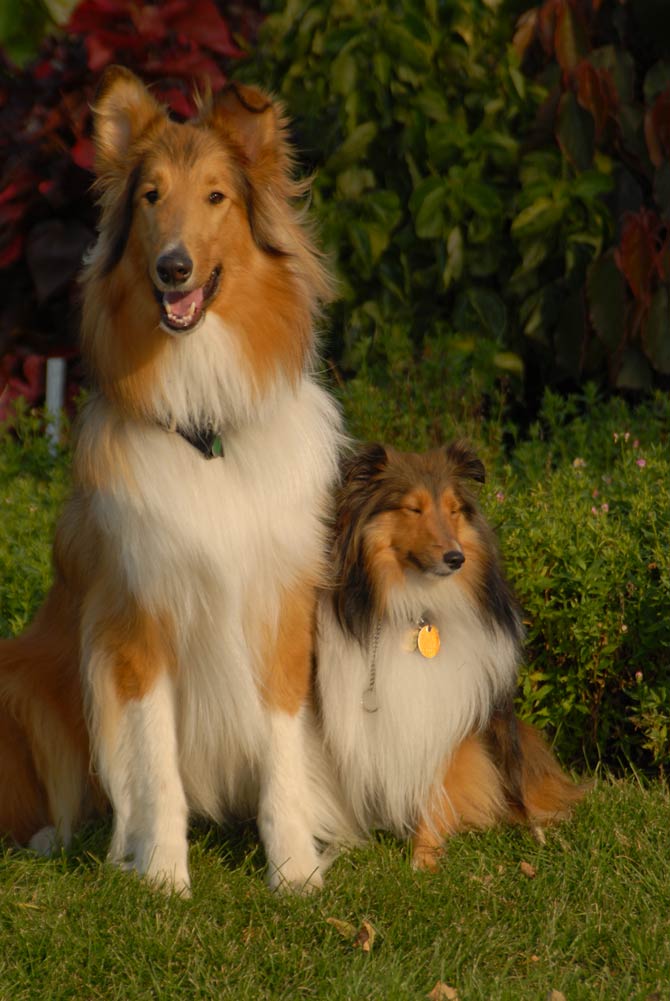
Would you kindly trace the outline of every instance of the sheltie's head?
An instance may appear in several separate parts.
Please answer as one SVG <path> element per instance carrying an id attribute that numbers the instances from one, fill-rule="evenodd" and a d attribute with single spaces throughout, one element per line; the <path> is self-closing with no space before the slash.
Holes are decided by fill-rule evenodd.
<path id="1" fill-rule="evenodd" d="M 413 587 L 458 588 L 478 607 L 483 619 L 493 620 L 516 635 L 519 627 L 515 604 L 500 569 L 497 546 L 492 531 L 477 507 L 474 486 L 485 482 L 484 464 L 464 442 L 458 442 L 423 454 L 405 453 L 377 444 L 366 445 L 345 463 L 336 507 L 334 537 L 334 557 L 337 579 L 334 603 L 340 626 L 363 642 L 369 634 L 373 620 L 383 614 L 394 591 L 407 591 Z"/>
<path id="2" fill-rule="evenodd" d="M 102 79 L 94 109 L 97 187 L 102 211 L 99 239 L 84 275 L 83 345 L 102 388 L 113 396 L 123 382 L 145 372 L 171 341 L 195 334 L 209 313 L 217 316 L 236 337 L 257 381 L 280 370 L 290 380 L 298 376 L 312 348 L 312 320 L 319 303 L 329 296 L 329 279 L 292 202 L 306 187 L 291 179 L 292 160 L 282 109 L 259 89 L 231 84 L 217 95 L 201 99 L 197 118 L 182 125 L 173 121 L 137 77 L 121 67 L 112 67 Z M 141 396 L 141 378 L 135 396 Z"/>

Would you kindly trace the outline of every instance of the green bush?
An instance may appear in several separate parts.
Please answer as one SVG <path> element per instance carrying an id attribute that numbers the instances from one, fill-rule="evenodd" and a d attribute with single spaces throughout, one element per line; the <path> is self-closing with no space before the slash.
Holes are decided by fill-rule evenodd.
<path id="1" fill-rule="evenodd" d="M 0 582 L 0 636 L 14 635 L 24 629 L 50 584 L 52 575 L 51 546 L 56 521 L 69 488 L 69 468 L 67 452 L 59 448 L 53 451 L 44 434 L 44 423 L 39 413 L 17 405 L 12 418 L 13 432 L 0 423 Z"/>
<path id="2" fill-rule="evenodd" d="M 670 434 L 670 402 L 663 395 L 633 411 L 618 399 L 607 404 L 583 398 L 565 401 L 548 393 L 530 440 L 514 449 L 512 461 L 496 469 L 487 499 L 489 512 L 499 528 L 508 573 L 524 609 L 528 636 L 527 664 L 523 672 L 519 702 L 521 713 L 555 732 L 560 750 L 571 760 L 582 756 L 593 766 L 599 761 L 664 769 L 670 762 L 670 507 L 668 441 Z"/>
<path id="3" fill-rule="evenodd" d="M 312 197 L 322 236 L 335 255 L 342 294 L 333 314 L 334 352 L 344 371 L 364 373 L 374 366 L 392 378 L 405 371 L 427 340 L 452 340 L 453 351 L 485 362 L 489 386 L 497 374 L 522 375 L 522 360 L 514 349 L 516 320 L 511 314 L 505 286 L 522 259 L 510 242 L 509 229 L 518 192 L 519 138 L 529 128 L 543 91 L 525 81 L 510 45 L 511 24 L 496 4 L 482 0 L 455 0 L 448 4 L 411 0 L 403 3 L 291 0 L 275 4 L 262 29 L 256 58 L 240 70 L 246 77 L 262 80 L 283 98 L 295 123 L 298 145 L 316 174 Z"/>
<path id="4" fill-rule="evenodd" d="M 315 169 L 314 205 L 323 235 L 337 262 L 342 296 L 333 313 L 333 354 L 345 373 L 377 372 L 391 382 L 421 355 L 427 337 L 470 359 L 489 389 L 504 374 L 518 399 L 535 408 L 546 384 L 572 389 L 589 378 L 619 388 L 648 389 L 670 372 L 670 132 L 670 49 L 651 14 L 657 0 L 624 5 L 617 0 L 547 0 L 514 19 L 526 4 L 513 0 L 406 1 L 272 0 L 255 57 L 241 72 L 264 81 L 286 101 L 308 169 Z"/>

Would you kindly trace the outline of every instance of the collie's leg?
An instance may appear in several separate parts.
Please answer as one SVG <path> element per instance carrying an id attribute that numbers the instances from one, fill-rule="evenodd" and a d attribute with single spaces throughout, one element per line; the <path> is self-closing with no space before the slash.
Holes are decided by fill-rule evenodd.
<path id="1" fill-rule="evenodd" d="M 413 867 L 419 869 L 434 870 L 444 852 L 443 842 L 447 837 L 460 831 L 472 828 L 485 828 L 491 826 L 505 816 L 506 804 L 503 786 L 498 772 L 478 734 L 465 739 L 456 749 L 451 759 L 441 788 L 436 793 L 432 802 L 420 820 L 413 839 Z"/>
<path id="2" fill-rule="evenodd" d="M 113 831 L 109 859 L 125 868 L 133 868 L 157 885 L 187 895 L 189 888 L 187 829 L 188 811 L 179 769 L 174 685 L 167 668 L 164 639 L 158 626 L 136 611 L 135 615 L 87 631 L 86 636 L 95 636 L 91 656 L 85 659 L 85 674 L 88 684 L 90 728 L 95 763 L 114 810 Z"/>
<path id="3" fill-rule="evenodd" d="M 307 583 L 283 595 L 278 628 L 269 639 L 263 694 L 268 720 L 268 739 L 261 764 L 258 827 L 268 863 L 268 881 L 271 888 L 286 888 L 302 891 L 321 886 L 322 880 L 313 833 L 315 829 L 314 806 L 311 800 L 306 764 L 306 733 L 303 707 L 308 699 L 313 639 L 314 587 Z"/>
<path id="4" fill-rule="evenodd" d="M 259 832 L 264 845 L 268 866 L 268 883 L 272 889 L 283 888 L 304 891 L 319 887 L 323 884 L 313 835 L 314 821 L 304 757 L 303 713 L 292 715 L 279 711 L 271 711 L 269 725 L 270 734 L 261 782 L 258 822 Z"/>

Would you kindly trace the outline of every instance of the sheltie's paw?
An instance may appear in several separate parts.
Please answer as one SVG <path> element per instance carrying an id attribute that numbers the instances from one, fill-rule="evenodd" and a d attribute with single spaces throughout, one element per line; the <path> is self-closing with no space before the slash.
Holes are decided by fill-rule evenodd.
<path id="1" fill-rule="evenodd" d="M 268 866 L 267 882 L 270 889 L 278 892 L 305 895 L 310 894 L 322 888 L 323 884 L 323 877 L 318 865 L 314 864 L 311 868 L 307 865 L 301 864 L 298 859 L 289 858 L 282 864 L 276 865 L 271 862 Z"/>
<path id="2" fill-rule="evenodd" d="M 445 850 L 442 845 L 428 844 L 419 842 L 414 845 L 412 861 L 412 868 L 416 870 L 434 872 L 438 869 L 441 860 L 445 854 Z"/>
<path id="3" fill-rule="evenodd" d="M 57 853 L 61 847 L 61 841 L 55 826 L 45 826 L 33 835 L 28 844 L 29 849 L 44 857 L 49 857 Z"/>

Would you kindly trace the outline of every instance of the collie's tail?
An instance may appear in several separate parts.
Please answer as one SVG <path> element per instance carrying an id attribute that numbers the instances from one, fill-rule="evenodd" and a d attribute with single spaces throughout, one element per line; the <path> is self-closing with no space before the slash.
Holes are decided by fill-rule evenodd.
<path id="1" fill-rule="evenodd" d="M 62 586 L 56 584 L 29 628 L 19 638 L 0 640 L 0 833 L 24 845 L 45 825 L 54 825 L 60 843 L 67 843 L 82 807 L 88 772 L 88 744 L 80 690 L 77 616 Z"/>

